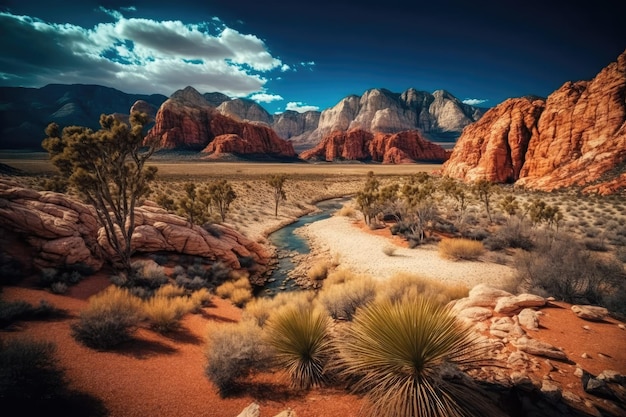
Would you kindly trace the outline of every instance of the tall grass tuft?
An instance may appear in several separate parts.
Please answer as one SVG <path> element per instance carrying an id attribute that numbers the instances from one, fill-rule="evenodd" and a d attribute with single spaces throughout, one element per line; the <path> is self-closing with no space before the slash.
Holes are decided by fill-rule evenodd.
<path id="1" fill-rule="evenodd" d="M 377 296 L 379 300 L 388 300 L 392 302 L 399 302 L 406 299 L 413 300 L 421 297 L 425 297 L 442 305 L 446 305 L 449 301 L 467 297 L 469 292 L 468 288 L 461 284 L 448 284 L 432 279 L 413 274 L 403 273 L 397 273 L 390 278 L 384 285 L 381 285 Z"/>
<path id="2" fill-rule="evenodd" d="M 142 304 L 142 312 L 148 320 L 151 328 L 160 333 L 166 333 L 176 329 L 180 326 L 180 321 L 185 314 L 193 310 L 194 306 L 188 297 L 173 297 L 155 296 L 145 300 Z"/>
<path id="3" fill-rule="evenodd" d="M 330 357 L 331 347 L 329 332 L 329 318 L 320 310 L 310 306 L 306 308 L 289 308 L 276 313 L 266 325 L 268 343 L 275 349 L 275 357 L 277 364 L 285 369 L 290 376 L 292 386 L 299 389 L 307 389 L 313 386 L 321 386 L 327 381 L 326 370 L 327 363 Z"/>
<path id="4" fill-rule="evenodd" d="M 349 278 L 348 281 L 333 285 L 328 285 L 325 283 L 323 288 L 319 293 L 319 298 L 320 302 L 326 309 L 333 319 L 340 319 L 351 320 L 357 309 L 367 304 L 375 299 L 377 290 L 377 285 L 369 276 L 362 276 L 361 277 Z"/>
<path id="5" fill-rule="evenodd" d="M 280 292 L 274 298 L 264 297 L 256 298 L 245 306 L 242 317 L 245 320 L 250 320 L 260 327 L 263 327 L 273 314 L 285 308 L 306 308 L 312 304 L 315 297 L 316 293 L 312 291 L 291 291 L 287 292 Z"/>
<path id="6" fill-rule="evenodd" d="M 87 346 L 98 349 L 108 349 L 131 338 L 133 332 L 142 319 L 142 304 L 140 299 L 130 293 L 127 289 L 111 286 L 102 292 L 91 297 L 87 308 L 81 312 L 79 321 L 71 325 L 73 337 Z"/>
<path id="7" fill-rule="evenodd" d="M 482 242 L 465 239 L 443 239 L 438 245 L 439 253 L 441 257 L 454 260 L 476 260 L 485 253 L 485 248 Z"/>
<path id="8" fill-rule="evenodd" d="M 370 402 L 368 409 L 371 416 L 384 415 L 390 417 L 444 416 L 462 416 L 475 415 L 484 399 L 476 395 L 476 390 L 457 382 L 464 379 L 470 384 L 457 369 L 476 365 L 483 350 L 472 330 L 461 326 L 446 308 L 425 298 L 394 303 L 389 301 L 377 302 L 359 312 L 343 338 L 339 353 L 342 372 L 356 381 L 353 387 L 356 391 L 365 392 Z"/>
<path id="9" fill-rule="evenodd" d="M 252 288 L 249 280 L 246 276 L 242 276 L 233 281 L 227 281 L 216 288 L 216 293 L 219 297 L 230 300 L 234 304 L 239 307 L 243 307 L 246 303 L 252 299 Z"/>

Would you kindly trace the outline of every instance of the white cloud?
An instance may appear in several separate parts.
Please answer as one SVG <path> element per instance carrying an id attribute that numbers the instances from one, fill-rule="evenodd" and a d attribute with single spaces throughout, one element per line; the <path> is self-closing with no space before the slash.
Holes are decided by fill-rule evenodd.
<path id="1" fill-rule="evenodd" d="M 245 96 L 262 90 L 267 80 L 263 73 L 273 70 L 284 71 L 286 64 L 272 56 L 264 42 L 255 35 L 242 33 L 226 26 L 217 18 L 196 24 L 140 18 L 126 18 L 118 11 L 99 8 L 113 18 L 113 22 L 101 23 L 91 28 L 70 24 L 48 23 L 36 18 L 0 12 L 0 25 L 6 35 L 0 45 L 1 85 L 41 86 L 50 83 L 94 83 L 113 87 L 130 93 L 137 92 L 145 93 L 159 92 L 167 95 L 190 84 L 200 91 L 219 91 L 231 96 Z"/>
<path id="2" fill-rule="evenodd" d="M 467 99 L 462 100 L 463 103 L 466 104 L 470 105 L 475 106 L 482 104 L 488 101 L 487 99 L 465 98 Z"/>
<path id="3" fill-rule="evenodd" d="M 250 96 L 250 99 L 258 102 L 269 103 L 274 101 L 278 101 L 283 100 L 283 97 L 279 95 L 270 94 L 264 93 L 257 93 Z"/>
<path id="4" fill-rule="evenodd" d="M 285 72 L 291 69 L 289 65 L 285 64 L 283 64 L 280 69 L 282 71 L 280 72 Z"/>
<path id="5" fill-rule="evenodd" d="M 290 110 L 295 111 L 301 113 L 309 111 L 318 111 L 319 107 L 318 106 L 306 105 L 305 103 L 299 102 L 288 102 L 286 106 L 286 110 Z"/>

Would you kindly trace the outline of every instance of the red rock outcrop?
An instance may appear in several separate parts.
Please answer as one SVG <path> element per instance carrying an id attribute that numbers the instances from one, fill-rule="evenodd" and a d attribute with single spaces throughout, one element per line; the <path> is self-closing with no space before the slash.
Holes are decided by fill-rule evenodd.
<path id="1" fill-rule="evenodd" d="M 526 99 L 510 99 L 487 112 L 480 121 L 466 128 L 456 145 L 449 161 L 444 164 L 442 174 L 470 181 L 484 178 L 496 182 L 515 182 L 520 186 L 547 191 L 570 186 L 583 186 L 587 192 L 611 193 L 623 191 L 626 181 L 623 170 L 615 169 L 626 164 L 626 50 L 617 60 L 606 67 L 591 81 L 568 82 L 548 97 L 546 101 Z"/>
<path id="2" fill-rule="evenodd" d="M 301 159 L 329 161 L 345 160 L 373 161 L 391 164 L 404 163 L 413 163 L 417 161 L 445 161 L 449 154 L 441 147 L 422 138 L 418 131 L 406 131 L 394 134 L 372 133 L 359 129 L 346 131 L 336 131 L 327 136 L 314 148 L 300 154 Z"/>
<path id="3" fill-rule="evenodd" d="M 209 104 L 203 96 L 191 87 L 174 93 L 161 107 L 157 113 L 155 125 L 149 132 L 144 143 L 156 143 L 158 147 L 167 149 L 182 148 L 202 150 L 217 157 L 221 153 L 252 154 L 265 154 L 277 157 L 296 157 L 295 152 L 291 143 L 280 138 L 273 130 L 266 126 L 238 121 L 222 114 Z M 217 137 L 218 142 L 210 146 Z"/>
<path id="4" fill-rule="evenodd" d="M 104 229 L 99 227 L 94 210 L 89 206 L 74 200 L 63 194 L 48 192 L 40 192 L 22 187 L 17 183 L 0 178 L 0 230 L 7 230 L 22 237 L 31 246 L 35 265 L 40 268 L 83 263 L 98 271 L 103 265 L 104 254 L 111 251 L 105 236 Z M 165 251 L 200 256 L 213 260 L 220 260 L 235 270 L 241 268 L 239 258 L 249 257 L 256 262 L 259 274 L 266 270 L 270 256 L 262 246 L 225 226 L 213 225 L 213 234 L 199 226 L 190 224 L 182 217 L 168 213 L 153 203 L 147 202 L 142 206 L 135 209 L 136 228 L 131 243 L 137 252 L 152 252 Z"/>
<path id="5" fill-rule="evenodd" d="M 546 191 L 574 185 L 581 186 L 595 181 L 618 165 L 626 160 L 626 50 L 617 60 L 606 67 L 590 82 L 568 82 L 548 97 L 545 109 L 539 121 L 538 131 L 531 139 L 518 184 L 527 187 Z"/>
<path id="6" fill-rule="evenodd" d="M 456 144 L 449 159 L 443 166 L 443 174 L 452 177 L 470 181 L 485 179 L 495 182 L 508 183 L 516 181 L 524 164 L 526 152 L 531 138 L 536 132 L 540 116 L 546 103 L 541 99 L 524 97 L 509 99 L 489 110 L 479 121 L 466 127 Z"/>

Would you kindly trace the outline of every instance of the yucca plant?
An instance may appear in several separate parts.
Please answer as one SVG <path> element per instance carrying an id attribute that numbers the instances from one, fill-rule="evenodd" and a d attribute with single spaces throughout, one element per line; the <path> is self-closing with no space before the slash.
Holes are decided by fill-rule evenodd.
<path id="1" fill-rule="evenodd" d="M 483 352 L 477 336 L 468 328 L 461 326 L 444 306 L 424 298 L 393 302 L 387 300 L 374 303 L 357 313 L 351 326 L 347 329 L 341 344 L 339 365 L 342 373 L 356 381 L 353 387 L 357 392 L 365 392 L 370 400 L 366 410 L 373 416 L 384 415 L 388 417 L 460 416 L 489 415 L 489 410 L 481 403 L 486 400 L 477 394 L 476 388 L 466 388 L 472 381 L 456 370 L 477 364 Z"/>
<path id="2" fill-rule="evenodd" d="M 326 381 L 326 366 L 330 356 L 331 346 L 329 334 L 329 319 L 322 310 L 309 305 L 303 308 L 286 308 L 277 312 L 272 316 L 266 326 L 268 343 L 275 349 L 275 357 L 277 365 L 285 369 L 290 376 L 292 387 L 299 389 L 307 389 L 313 386 L 323 385 Z"/>

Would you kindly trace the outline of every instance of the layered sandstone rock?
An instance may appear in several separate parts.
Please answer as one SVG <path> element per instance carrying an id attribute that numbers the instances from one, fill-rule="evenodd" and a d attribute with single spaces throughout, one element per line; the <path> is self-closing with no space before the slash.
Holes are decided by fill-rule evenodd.
<path id="1" fill-rule="evenodd" d="M 40 192 L 25 188 L 14 182 L 0 178 L 0 230 L 7 230 L 21 236 L 33 249 L 34 264 L 41 268 L 83 263 L 96 270 L 101 269 L 106 252 L 112 253 L 103 229 L 99 227 L 95 212 L 91 207 L 74 200 L 63 194 L 48 192 Z M 149 201 L 135 210 L 136 228 L 131 243 L 136 252 L 159 252 L 164 251 L 204 257 L 215 261 L 220 260 L 235 270 L 241 268 L 240 259 L 245 258 L 255 261 L 259 275 L 267 269 L 269 254 L 262 246 L 225 226 L 213 225 L 210 232 L 199 226 L 191 224 L 181 217 L 168 213 Z"/>
<path id="2" fill-rule="evenodd" d="M 272 116 L 262 107 L 254 101 L 247 99 L 236 98 L 238 99 L 227 100 L 221 103 L 217 108 L 218 111 L 224 115 L 234 118 L 240 121 L 250 121 L 263 123 L 269 126 L 272 122 Z"/>
<path id="3" fill-rule="evenodd" d="M 371 161 L 393 164 L 406 163 L 413 163 L 417 161 L 444 161 L 448 156 L 447 152 L 441 147 L 426 140 L 416 131 L 407 131 L 394 134 L 373 133 L 360 129 L 354 129 L 346 132 L 340 131 L 334 132 L 326 137 L 313 149 L 303 152 L 300 156 L 304 160 L 338 161 L 346 160 Z"/>
<path id="4" fill-rule="evenodd" d="M 493 182 L 508 183 L 516 181 L 525 162 L 525 157 L 529 142 L 532 136 L 536 134 L 538 121 L 545 105 L 543 100 L 531 97 L 524 97 L 507 100 L 494 108 L 490 109 L 478 122 L 466 127 L 456 144 L 449 159 L 443 166 L 443 174 L 468 181 L 475 181 L 479 179 L 486 179 Z"/>
<path id="5" fill-rule="evenodd" d="M 223 153 L 232 153 L 241 155 L 256 154 L 262 154 L 277 157 L 295 157 L 295 151 L 290 143 L 280 138 L 273 130 L 266 126 L 238 121 L 222 114 L 217 110 L 199 93 L 190 86 L 185 89 L 177 92 L 162 105 L 157 114 L 155 124 L 146 137 L 146 143 L 156 143 L 159 148 L 171 149 L 176 148 L 184 148 L 202 150 L 216 157 Z"/>
<path id="6" fill-rule="evenodd" d="M 626 184 L 624 169 L 626 160 L 626 51 L 617 60 L 606 67 L 591 81 L 568 82 L 548 97 L 546 101 L 531 98 L 509 99 L 486 113 L 480 121 L 467 127 L 459 139 L 448 162 L 443 167 L 443 174 L 468 181 L 485 179 L 496 182 L 515 182 L 520 186 L 547 191 L 570 186 L 586 186 L 585 191 L 605 194 L 623 191 Z"/>

